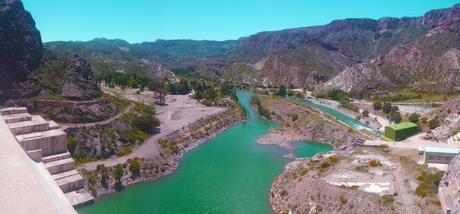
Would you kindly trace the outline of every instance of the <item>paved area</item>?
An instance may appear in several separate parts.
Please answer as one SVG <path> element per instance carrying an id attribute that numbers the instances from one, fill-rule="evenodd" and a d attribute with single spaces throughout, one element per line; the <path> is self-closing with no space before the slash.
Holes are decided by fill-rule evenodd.
<path id="1" fill-rule="evenodd" d="M 26 154 L 16 141 L 3 119 L 0 118 L 0 183 L 2 184 L 0 190 L 0 213 L 13 213 L 18 214 L 27 213 L 42 214 L 65 213 L 76 213 L 64 195 L 56 184 L 52 185 L 50 175 L 45 173 L 46 171 L 41 169 L 40 163 L 34 163 Z"/>
<path id="2" fill-rule="evenodd" d="M 386 145 L 393 148 L 415 149 L 418 149 L 422 147 L 446 147 L 457 148 L 459 147 L 440 142 L 436 141 L 429 140 L 422 138 L 427 134 L 425 133 L 420 133 L 402 141 L 396 142 L 390 142 L 379 139 L 366 141 L 364 144 L 370 146 Z"/>

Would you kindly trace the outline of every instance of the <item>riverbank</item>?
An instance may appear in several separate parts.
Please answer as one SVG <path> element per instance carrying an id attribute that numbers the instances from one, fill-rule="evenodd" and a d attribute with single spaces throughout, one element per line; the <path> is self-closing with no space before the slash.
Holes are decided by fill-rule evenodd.
<path id="1" fill-rule="evenodd" d="M 186 154 L 207 141 L 244 120 L 243 113 L 238 106 L 234 105 L 226 110 L 199 120 L 182 128 L 169 133 L 156 141 L 157 149 L 158 152 L 147 155 L 127 158 L 125 162 L 117 162 L 117 164 L 112 163 L 112 165 L 96 164 L 93 163 L 89 168 L 86 164 L 84 168 L 80 168 L 87 179 L 87 186 L 98 199 L 106 195 L 119 191 L 114 173 L 118 165 L 122 167 L 123 173 L 120 181 L 123 187 L 154 180 L 168 175 L 174 172 L 177 168 L 182 157 Z M 138 172 L 132 170 L 133 160 L 138 166 Z M 106 182 L 98 182 L 102 177 L 106 177 Z M 100 170 L 104 168 L 107 170 Z"/>
<path id="2" fill-rule="evenodd" d="M 352 148 L 355 140 L 359 138 L 367 138 L 357 131 L 356 131 L 349 127 L 344 125 L 332 118 L 327 116 L 318 110 L 299 105 L 291 101 L 276 97 L 261 97 L 262 104 L 271 114 L 271 118 L 281 126 L 275 129 L 271 129 L 267 134 L 257 139 L 257 142 L 261 144 L 272 144 L 280 146 L 287 149 L 291 155 L 295 147 L 292 143 L 300 141 L 310 141 L 319 142 L 330 145 L 336 150 L 344 150 Z M 323 133 L 329 133 L 326 135 Z"/>

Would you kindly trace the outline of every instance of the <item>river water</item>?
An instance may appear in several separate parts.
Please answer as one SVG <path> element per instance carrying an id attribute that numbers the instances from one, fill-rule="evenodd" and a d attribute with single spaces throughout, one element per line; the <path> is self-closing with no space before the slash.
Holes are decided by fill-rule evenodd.
<path id="1" fill-rule="evenodd" d="M 80 214 L 99 213 L 156 213 L 160 214 L 217 213 L 257 214 L 271 213 L 268 199 L 270 186 L 273 179 L 282 172 L 283 167 L 290 161 L 282 156 L 286 154 L 286 150 L 276 146 L 256 144 L 256 139 L 268 132 L 269 129 L 278 127 L 275 123 L 260 118 L 250 105 L 251 92 L 237 91 L 237 96 L 241 104 L 247 111 L 247 121 L 237 125 L 223 132 L 183 157 L 176 172 L 171 175 L 155 181 L 128 187 L 121 192 L 105 197 L 93 204 L 77 209 Z M 295 154 L 302 157 L 310 157 L 318 152 L 329 152 L 330 147 L 320 144 L 300 142 Z"/>

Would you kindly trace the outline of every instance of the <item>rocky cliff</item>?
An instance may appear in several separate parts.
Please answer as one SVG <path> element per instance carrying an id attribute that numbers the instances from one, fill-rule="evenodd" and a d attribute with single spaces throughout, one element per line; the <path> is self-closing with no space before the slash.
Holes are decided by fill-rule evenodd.
<path id="1" fill-rule="evenodd" d="M 0 74 L 0 102 L 8 98 L 10 95 L 11 84 L 14 82 L 26 79 L 28 73 L 39 65 L 43 52 L 43 46 L 41 40 L 40 32 L 35 27 L 35 23 L 29 12 L 25 11 L 22 2 L 18 0 L 2 0 L 0 3 Z"/>
<path id="2" fill-rule="evenodd" d="M 96 78 L 92 70 L 90 65 L 84 60 L 80 58 L 67 56 L 64 59 L 66 65 L 64 71 L 64 81 L 61 94 L 64 98 L 76 100 L 88 100 L 99 96 L 101 93 L 99 86 L 96 81 Z"/>
<path id="3" fill-rule="evenodd" d="M 450 163 L 446 172 L 440 182 L 438 194 L 440 199 L 443 210 L 447 213 L 447 210 L 451 210 L 451 214 L 452 213 L 460 212 L 460 159 L 460 155 L 457 155 Z"/>

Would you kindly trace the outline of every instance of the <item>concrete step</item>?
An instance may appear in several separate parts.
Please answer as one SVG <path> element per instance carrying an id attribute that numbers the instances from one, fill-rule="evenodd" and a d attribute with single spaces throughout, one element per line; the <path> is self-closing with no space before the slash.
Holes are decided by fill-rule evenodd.
<path id="1" fill-rule="evenodd" d="M 71 154 L 68 152 L 63 152 L 65 153 L 61 153 L 53 155 L 43 157 L 42 160 L 45 164 L 46 163 L 59 160 L 66 159 L 71 157 Z"/>
<path id="2" fill-rule="evenodd" d="M 40 132 L 49 130 L 49 122 L 39 116 L 34 116 L 33 115 L 32 120 L 28 121 L 16 122 L 18 123 L 12 123 L 8 124 L 9 127 L 11 131 L 14 135 L 19 135 L 31 133 L 36 132 Z"/>
<path id="3" fill-rule="evenodd" d="M 45 163 L 45 167 L 46 166 L 48 170 L 52 175 L 68 171 L 75 169 L 75 163 L 73 159 L 71 158 L 66 158 L 68 159 L 59 160 L 51 162 Z"/>
<path id="4" fill-rule="evenodd" d="M 80 190 L 69 192 L 65 194 L 68 199 L 74 208 L 83 207 L 81 206 L 87 205 L 94 202 L 94 198 L 84 189 L 80 189 Z"/>
<path id="5" fill-rule="evenodd" d="M 5 115 L 18 114 L 25 113 L 29 112 L 27 110 L 27 108 L 23 107 L 12 107 L 8 108 L 0 109 L 0 115 L 4 116 Z"/>
<path id="6" fill-rule="evenodd" d="M 32 116 L 28 113 L 23 113 L 19 114 L 14 114 L 2 116 L 4 120 L 7 124 L 10 123 L 16 123 L 24 121 L 28 121 L 32 120 Z"/>
<path id="7" fill-rule="evenodd" d="M 75 169 L 68 171 L 52 175 L 53 179 L 56 180 L 62 179 L 68 177 L 75 175 L 79 175 L 79 172 Z"/>
<path id="8" fill-rule="evenodd" d="M 67 140 L 66 136 L 67 136 L 65 132 L 61 130 L 49 130 L 47 131 L 39 132 L 21 135 L 17 135 L 16 138 L 21 146 L 23 147 L 25 151 L 28 151 L 40 149 L 42 150 L 42 156 L 48 156 L 67 152 Z"/>
<path id="9" fill-rule="evenodd" d="M 70 176 L 57 180 L 56 181 L 58 185 L 64 193 L 66 193 L 80 189 L 84 187 L 84 181 L 83 177 L 79 174 L 74 175 Z"/>
<path id="10" fill-rule="evenodd" d="M 34 161 L 37 162 L 37 163 L 42 161 L 42 150 L 40 149 L 36 149 L 38 150 L 33 150 L 27 151 L 27 155 Z"/>
<path id="11" fill-rule="evenodd" d="M 51 120 L 49 122 L 49 129 L 51 130 L 55 129 L 59 129 L 60 127 L 59 126 L 55 121 Z"/>

